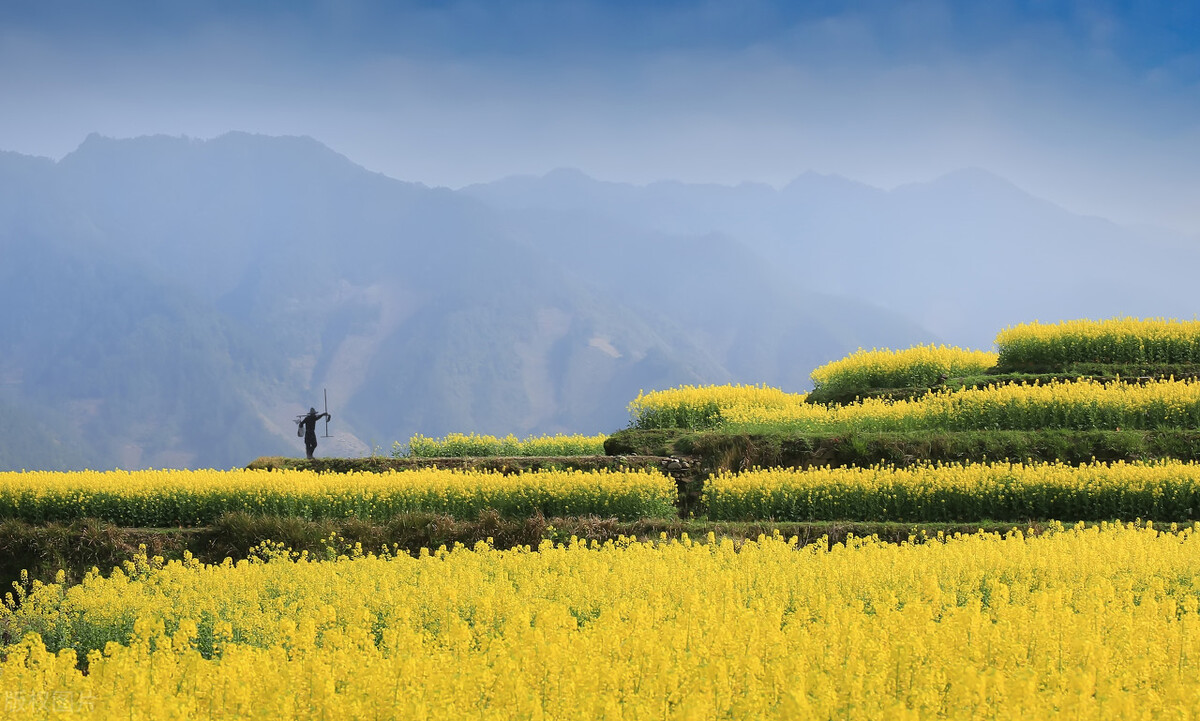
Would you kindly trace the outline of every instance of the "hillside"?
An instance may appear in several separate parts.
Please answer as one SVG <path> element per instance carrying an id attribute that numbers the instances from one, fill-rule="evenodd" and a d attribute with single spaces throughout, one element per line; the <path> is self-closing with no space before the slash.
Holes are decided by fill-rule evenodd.
<path id="1" fill-rule="evenodd" d="M 870 341 L 900 345 L 932 338 L 903 316 L 855 299 L 811 291 L 804 273 L 781 266 L 729 233 L 666 231 L 641 224 L 497 208 L 466 193 L 405 183 L 365 170 L 313 140 L 232 133 L 209 141 L 162 137 L 115 140 L 94 135 L 58 163 L 7 153 L 0 155 L 0 245 L 4 254 L 0 302 L 15 311 L 0 321 L 0 338 L 10 350 L 0 364 L 0 404 L 22 409 L 27 427 L 7 439 L 0 467 L 233 467 L 260 455 L 297 453 L 291 418 L 329 393 L 335 437 L 323 442 L 320 453 L 352 456 L 389 448 L 413 434 L 608 432 L 628 422 L 623 403 L 641 388 L 744 380 L 803 387 L 807 368 Z"/>
<path id="2" fill-rule="evenodd" d="M 284 452 L 288 447 L 263 426 L 254 400 L 275 391 L 282 376 L 281 365 L 246 331 L 188 293 L 94 251 L 67 249 L 50 240 L 24 245 L 0 235 L 0 252 L 21 261 L 0 267 L 0 303 L 23 312 L 0 315 L 0 333 L 7 349 L 0 363 L 1 402 L 15 411 L 5 414 L 1 468 L 147 467 L 236 464 L 242 456 L 270 446 Z"/>
<path id="3" fill-rule="evenodd" d="M 897 347 L 944 340 L 986 348 L 992 340 L 978 330 L 1034 318 L 1126 313 L 1187 316 L 1196 305 L 1186 273 L 1197 250 L 1168 236 L 1074 215 L 979 169 L 964 170 L 927 183 L 886 191 L 835 177 L 806 173 L 785 187 L 606 183 L 569 170 L 452 190 L 399 181 L 365 170 L 312 139 L 232 133 L 209 141 L 162 137 L 116 140 L 93 135 L 60 162 L 0 153 L 0 303 L 16 311 L 0 318 L 0 338 L 9 350 L 0 364 L 0 403 L 21 412 L 9 420 L 0 467 L 238 466 L 257 456 L 299 452 L 290 420 L 328 392 L 336 420 L 319 453 L 352 456 L 389 449 L 414 434 L 612 432 L 628 423 L 624 402 L 642 389 L 725 382 L 766 383 L 798 392 L 809 387 L 808 370 L 862 346 Z"/>
<path id="4" fill-rule="evenodd" d="M 968 347 L 989 347 L 995 327 L 1036 319 L 1131 315 L 1191 318 L 1198 300 L 1186 270 L 1200 261 L 1200 245 L 1195 240 L 1148 228 L 1127 228 L 1100 218 L 1081 216 L 1028 193 L 984 169 L 968 168 L 925 182 L 883 190 L 835 176 L 805 173 L 778 190 L 766 185 L 717 186 L 664 182 L 640 186 L 599 181 L 573 170 L 559 170 L 540 177 L 520 176 L 464 189 L 466 193 L 500 207 L 532 215 L 550 210 L 579 221 L 597 218 L 669 232 L 726 234 L 802 282 L 808 291 L 852 297 L 914 320 L 938 337 Z M 883 347 L 888 341 L 880 337 L 862 345 Z"/>

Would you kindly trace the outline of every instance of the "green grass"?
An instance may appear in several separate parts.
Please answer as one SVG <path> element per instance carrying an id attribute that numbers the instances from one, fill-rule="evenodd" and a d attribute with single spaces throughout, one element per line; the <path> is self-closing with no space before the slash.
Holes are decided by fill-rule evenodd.
<path id="1" fill-rule="evenodd" d="M 919 398 L 935 390 L 958 390 L 987 387 L 992 385 L 1037 384 L 1045 385 L 1054 382 L 1070 382 L 1082 379 L 1105 383 L 1118 381 L 1159 380 L 1173 377 L 1178 380 L 1200 376 L 1200 366 L 1191 365 L 1177 366 L 1115 365 L 1109 364 L 1072 364 L 1064 369 L 1050 369 L 1038 366 L 1025 371 L 994 368 L 983 374 L 948 378 L 944 383 L 919 386 L 839 390 L 835 389 L 815 389 L 806 396 L 806 402 L 814 404 L 829 404 L 842 405 L 868 398 L 879 398 L 893 400 L 910 400 Z"/>
<path id="2" fill-rule="evenodd" d="M 1194 467 L 1173 462 L 1166 464 L 1108 466 L 1100 463 L 1086 466 L 982 464 L 967 467 L 838 469 L 810 472 L 782 469 L 740 474 L 723 474 L 707 482 L 702 499 L 704 512 L 713 520 L 750 521 L 764 518 L 791 522 L 844 519 L 868 522 L 970 522 L 983 518 L 1020 524 L 1032 520 L 1092 521 L 1150 519 L 1157 521 L 1187 523 L 1200 519 L 1200 476 Z"/>
<path id="3" fill-rule="evenodd" d="M 253 469 L 304 469 L 324 473 L 375 472 L 397 471 L 416 468 L 431 467 L 446 469 L 470 469 L 495 471 L 503 473 L 518 473 L 541 470 L 617 470 L 631 468 L 657 468 L 653 460 L 626 457 L 618 458 L 605 455 L 602 447 L 600 454 L 590 456 L 526 457 L 443 457 L 431 459 L 426 458 L 377 456 L 357 458 L 318 458 L 310 460 L 302 458 L 270 456 L 257 458 L 246 467 Z"/>
<path id="4" fill-rule="evenodd" d="M 580 434 L 531 436 L 522 440 L 511 434 L 502 438 L 486 435 L 453 433 L 441 438 L 429 438 L 418 434 L 411 437 L 407 444 L 396 443 L 392 455 L 397 458 L 498 457 L 561 457 L 599 455 L 603 453 L 604 435 L 585 436 Z"/>
<path id="5" fill-rule="evenodd" d="M 718 430 L 703 431 L 626 429 L 613 434 L 605 445 L 610 453 L 634 456 L 641 454 L 689 456 L 698 459 L 700 468 L 736 470 L 753 467 L 870 466 L 878 464 L 909 465 L 926 461 L 948 463 L 992 461 L 1061 461 L 1072 464 L 1100 461 L 1127 461 L 1178 458 L 1184 460 L 1200 460 L 1200 430 L 1124 431 L 1072 431 L 1068 430 L 943 432 L 939 431 L 821 433 L 795 433 L 781 432 L 754 434 L 725 432 Z"/>
<path id="6" fill-rule="evenodd" d="M 543 540 L 566 543 L 571 537 L 602 542 L 625 536 L 646 539 L 690 537 L 703 540 L 711 531 L 717 538 L 752 539 L 777 532 L 786 537 L 797 536 L 803 545 L 823 540 L 833 545 L 848 538 L 874 536 L 894 542 L 980 531 L 1004 533 L 1016 527 L 1040 533 L 1055 526 L 1047 523 L 1018 524 L 989 521 L 965 523 L 913 523 L 830 521 L 808 522 L 726 522 L 698 519 L 645 519 L 628 522 L 593 517 L 504 519 L 493 512 L 468 521 L 435 514 L 410 514 L 376 524 L 355 519 L 308 521 L 303 519 L 255 516 L 234 513 L 223 516 L 210 526 L 191 529 L 127 529 L 90 518 L 68 523 L 32 524 L 16 521 L 0 522 L 0 586 L 9 591 L 25 570 L 25 587 L 36 581 L 50 584 L 61 570 L 67 583 L 77 583 L 93 566 L 105 574 L 133 558 L 142 546 L 148 555 L 177 561 L 187 553 L 205 563 L 244 559 L 262 542 L 271 541 L 316 555 L 343 553 L 358 542 L 366 552 L 386 547 L 416 555 L 421 548 L 434 549 L 459 543 L 469 547 L 490 539 L 497 548 L 536 547 Z"/>

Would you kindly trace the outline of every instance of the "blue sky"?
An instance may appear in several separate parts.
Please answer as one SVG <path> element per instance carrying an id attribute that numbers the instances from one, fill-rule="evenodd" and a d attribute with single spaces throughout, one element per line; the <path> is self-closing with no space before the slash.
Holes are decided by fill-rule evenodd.
<path id="1" fill-rule="evenodd" d="M 662 179 L 729 183 L 759 181 L 780 185 L 806 171 L 835 173 L 884 187 L 925 180 L 967 165 L 984 167 L 1073 210 L 1200 234 L 1200 2 L 907 1 L 869 2 L 732 1 L 610 2 L 581 1 L 359 2 L 352 0 L 249 2 L 174 0 L 102 3 L 6 0 L 0 8 L 0 149 L 59 158 L 93 132 L 118 137 L 160 133 L 206 138 L 231 130 L 313 136 L 364 166 L 402 179 L 452 187 L 570 165 L 601 178 L 645 182 Z"/>

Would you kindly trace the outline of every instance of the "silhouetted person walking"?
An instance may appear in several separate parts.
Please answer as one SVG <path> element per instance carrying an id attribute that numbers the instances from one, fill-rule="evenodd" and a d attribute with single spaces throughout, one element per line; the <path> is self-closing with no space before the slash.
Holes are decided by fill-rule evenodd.
<path id="1" fill-rule="evenodd" d="M 310 411 L 298 421 L 298 425 L 304 427 L 304 437 L 306 449 L 307 459 L 313 459 L 313 454 L 317 446 L 317 437 L 315 431 L 316 424 L 320 419 L 325 418 L 331 420 L 331 416 L 328 412 L 318 413 L 314 408 L 310 408 Z"/>

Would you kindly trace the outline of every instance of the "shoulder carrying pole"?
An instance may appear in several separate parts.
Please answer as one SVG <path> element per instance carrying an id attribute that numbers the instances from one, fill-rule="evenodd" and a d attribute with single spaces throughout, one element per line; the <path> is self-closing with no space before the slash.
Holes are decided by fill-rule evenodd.
<path id="1" fill-rule="evenodd" d="M 324 395 L 324 410 L 326 414 L 325 423 L 325 433 L 323 437 L 330 437 L 328 431 L 329 418 L 327 414 L 328 414 L 328 410 L 327 389 L 323 389 Z"/>

